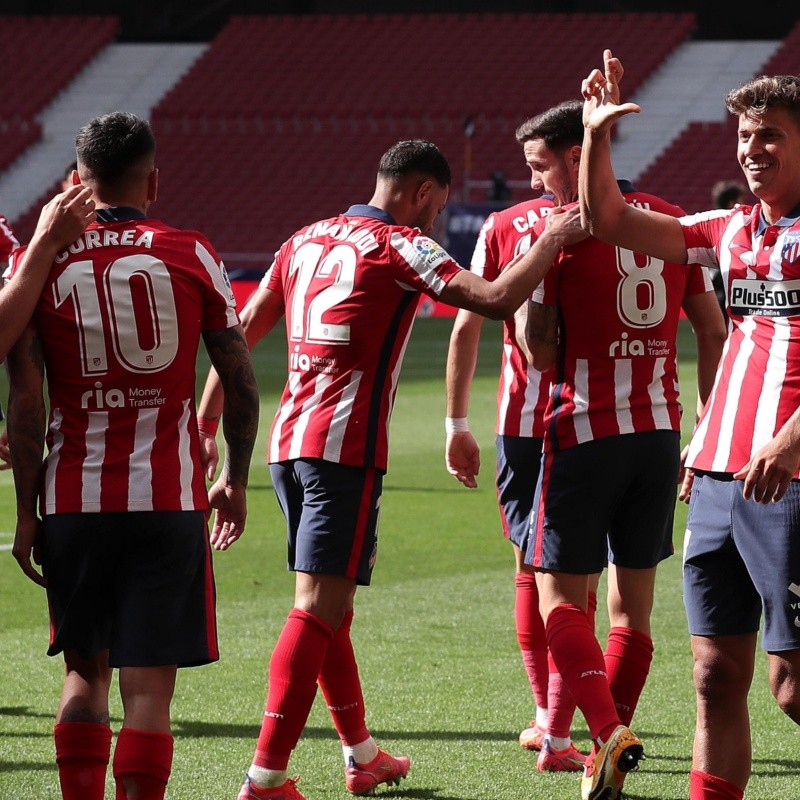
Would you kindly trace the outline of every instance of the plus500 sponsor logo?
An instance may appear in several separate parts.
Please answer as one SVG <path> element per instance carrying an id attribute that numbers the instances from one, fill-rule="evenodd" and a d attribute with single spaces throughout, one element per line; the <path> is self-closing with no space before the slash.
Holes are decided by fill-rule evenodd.
<path id="1" fill-rule="evenodd" d="M 786 316 L 800 313 L 800 280 L 786 281 L 769 281 L 741 279 L 731 281 L 730 290 L 730 308 L 732 313 L 741 315 Z"/>

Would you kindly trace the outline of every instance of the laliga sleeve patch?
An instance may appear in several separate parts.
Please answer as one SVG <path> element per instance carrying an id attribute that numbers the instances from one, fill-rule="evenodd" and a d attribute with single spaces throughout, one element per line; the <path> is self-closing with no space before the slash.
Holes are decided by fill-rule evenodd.
<path id="1" fill-rule="evenodd" d="M 422 236 L 416 236 L 413 241 L 413 246 L 415 250 L 426 262 L 431 268 L 435 268 L 436 266 L 450 258 L 446 251 L 437 243 L 428 237 Z"/>

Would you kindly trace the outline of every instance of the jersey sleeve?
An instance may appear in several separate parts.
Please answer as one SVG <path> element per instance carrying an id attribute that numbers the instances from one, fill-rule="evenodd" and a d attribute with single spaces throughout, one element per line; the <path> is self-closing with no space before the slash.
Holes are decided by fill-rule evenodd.
<path id="1" fill-rule="evenodd" d="M 392 260 L 398 270 L 398 279 L 409 285 L 410 288 L 420 291 L 434 298 L 438 297 L 449 282 L 462 269 L 438 243 L 417 231 L 404 232 L 396 231 L 390 235 L 390 247 L 395 256 Z"/>
<path id="2" fill-rule="evenodd" d="M 227 272 L 223 263 L 211 244 L 202 237 L 198 237 L 195 243 L 195 254 L 204 269 L 207 279 L 203 282 L 204 292 L 204 298 L 202 328 L 205 331 L 226 329 L 239 324 L 235 298 Z"/>
<path id="3" fill-rule="evenodd" d="M 20 245 L 14 234 L 12 229 L 3 215 L 0 215 L 0 260 L 4 265 L 8 262 L 11 255 Z"/>
<path id="4" fill-rule="evenodd" d="M 494 281 L 501 271 L 499 245 L 497 230 L 498 216 L 493 212 L 486 219 L 480 231 L 471 260 L 470 271 L 488 281 Z"/>
<path id="5" fill-rule="evenodd" d="M 704 212 L 679 218 L 688 254 L 688 262 L 700 264 L 704 266 L 718 268 L 719 262 L 717 247 L 717 243 L 731 216 L 736 213 L 741 213 L 744 209 L 740 207 L 733 210 L 720 210 Z"/>
<path id="6" fill-rule="evenodd" d="M 715 291 L 709 271 L 698 264 L 691 264 L 688 269 L 688 273 L 685 292 L 685 296 L 691 296 Z"/>

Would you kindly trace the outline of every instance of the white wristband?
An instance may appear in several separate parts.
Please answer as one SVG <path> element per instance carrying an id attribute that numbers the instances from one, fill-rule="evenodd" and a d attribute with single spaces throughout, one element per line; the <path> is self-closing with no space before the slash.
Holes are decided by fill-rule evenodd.
<path id="1" fill-rule="evenodd" d="M 446 433 L 451 433 L 468 432 L 469 430 L 468 417 L 457 418 L 447 417 L 445 419 L 445 429 Z"/>

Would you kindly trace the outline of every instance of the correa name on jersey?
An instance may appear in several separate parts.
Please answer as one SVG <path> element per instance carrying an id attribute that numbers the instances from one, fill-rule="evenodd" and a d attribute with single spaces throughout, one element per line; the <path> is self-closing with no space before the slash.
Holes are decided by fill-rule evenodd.
<path id="1" fill-rule="evenodd" d="M 780 281 L 769 281 L 757 279 L 733 279 L 730 285 L 730 307 L 732 313 L 743 316 L 752 316 L 756 315 L 777 317 L 790 316 L 800 313 L 800 280 Z"/>
<path id="2" fill-rule="evenodd" d="M 107 229 L 100 230 L 90 229 L 86 231 L 65 250 L 58 255 L 55 260 L 56 265 L 62 263 L 72 254 L 78 254 L 82 252 L 102 247 L 116 246 L 125 247 L 143 247 L 147 249 L 152 249 L 154 230 L 137 231 L 134 227 L 120 232 Z"/>

